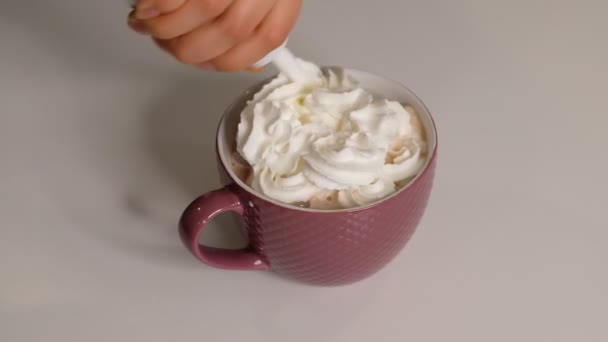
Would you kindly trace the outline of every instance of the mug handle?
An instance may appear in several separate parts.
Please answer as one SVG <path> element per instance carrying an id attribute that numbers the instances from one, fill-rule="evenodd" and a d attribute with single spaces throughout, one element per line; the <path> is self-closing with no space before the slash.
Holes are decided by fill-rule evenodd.
<path id="1" fill-rule="evenodd" d="M 265 270 L 269 269 L 269 264 L 249 246 L 247 248 L 236 250 L 217 248 L 205 246 L 199 244 L 199 239 L 202 233 L 209 222 L 218 215 L 227 212 L 231 211 L 243 216 L 244 212 L 244 206 L 239 197 L 231 190 L 227 187 L 209 192 L 195 199 L 185 210 L 180 219 L 179 227 L 179 231 L 181 239 L 184 244 L 197 259 L 210 266 L 223 269 L 246 270 Z"/>

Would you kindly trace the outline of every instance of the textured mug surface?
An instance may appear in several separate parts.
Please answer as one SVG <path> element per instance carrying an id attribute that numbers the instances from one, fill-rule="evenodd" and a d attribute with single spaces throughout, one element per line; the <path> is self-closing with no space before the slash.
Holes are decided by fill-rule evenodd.
<path id="1" fill-rule="evenodd" d="M 434 123 L 426 107 L 411 91 L 398 83 L 367 72 L 347 69 L 347 73 L 369 91 L 387 98 L 411 105 L 416 109 L 424 126 L 429 148 L 428 159 L 423 169 L 416 178 L 405 187 L 394 194 L 372 205 L 352 209 L 334 210 L 314 210 L 297 207 L 278 202 L 255 192 L 237 178 L 229 168 L 231 154 L 235 146 L 234 138 L 241 111 L 249 98 L 260 88 L 261 84 L 249 90 L 226 111 L 219 126 L 217 136 L 218 168 L 224 188 L 210 192 L 194 200 L 184 212 L 180 220 L 180 235 L 185 246 L 201 261 L 211 266 L 230 269 L 269 269 L 297 280 L 316 285 L 343 285 L 363 279 L 375 273 L 393 259 L 403 248 L 414 232 L 423 215 L 430 196 L 434 176 L 437 154 L 437 138 Z M 199 238 L 207 223 L 217 215 L 227 211 L 232 211 L 242 216 L 245 224 L 243 228 L 249 239 L 249 247 L 242 250 L 229 250 L 206 247 L 199 244 Z"/>

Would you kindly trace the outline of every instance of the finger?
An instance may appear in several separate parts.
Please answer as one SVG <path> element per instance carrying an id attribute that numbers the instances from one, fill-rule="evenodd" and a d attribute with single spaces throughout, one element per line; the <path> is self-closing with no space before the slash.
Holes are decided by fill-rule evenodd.
<path id="1" fill-rule="evenodd" d="M 162 50 L 170 54 L 171 54 L 171 52 L 167 43 L 168 43 L 168 41 L 157 39 L 153 39 L 154 43 Z"/>
<path id="2" fill-rule="evenodd" d="M 128 17 L 128 26 L 134 31 L 141 34 L 147 34 L 146 29 L 141 22 L 141 21 L 136 19 L 135 16 L 135 10 L 131 11 L 131 12 Z"/>
<path id="3" fill-rule="evenodd" d="M 222 31 L 219 26 L 212 23 L 207 23 L 191 32 L 174 39 L 163 41 L 169 51 L 173 54 L 176 59 L 185 64 L 196 64 L 204 62 L 221 54 L 232 47 L 236 42 L 226 39 Z"/>
<path id="4" fill-rule="evenodd" d="M 301 8 L 302 0 L 279 0 L 271 10 L 267 16 L 256 30 L 255 34 L 249 39 L 235 46 L 223 54 L 213 59 L 210 63 L 214 69 L 225 71 L 239 71 L 247 68 L 254 64 L 283 43 L 296 23 Z"/>
<path id="5" fill-rule="evenodd" d="M 191 0 L 186 2 L 183 6 L 167 14 L 143 21 L 143 25 L 146 31 L 156 38 L 168 40 L 178 37 L 194 30 L 206 22 L 210 22 L 222 14 L 234 0 L 204 0 Z"/>
<path id="6" fill-rule="evenodd" d="M 256 74 L 261 72 L 265 70 L 265 69 L 264 65 L 263 67 L 249 67 L 248 66 L 247 71 L 253 74 Z"/>
<path id="7" fill-rule="evenodd" d="M 137 19 L 143 20 L 155 17 L 165 13 L 169 13 L 183 6 L 188 0 L 138 0 L 136 4 L 135 15 Z"/>
<path id="8" fill-rule="evenodd" d="M 252 36 L 256 29 L 271 10 L 275 4 L 277 0 L 236 0 L 231 5 L 217 20 L 216 24 L 220 26 L 226 37 L 231 40 L 236 42 L 240 42 L 245 40 Z"/>
<path id="9" fill-rule="evenodd" d="M 191 32 L 169 42 L 169 47 L 177 59 L 186 64 L 199 64 L 204 63 L 222 54 L 239 42 L 246 39 L 254 33 L 256 27 L 259 23 L 272 8 L 272 3 L 276 0 L 239 0 L 232 3 L 230 7 L 219 18 L 212 22 L 207 23 Z"/>

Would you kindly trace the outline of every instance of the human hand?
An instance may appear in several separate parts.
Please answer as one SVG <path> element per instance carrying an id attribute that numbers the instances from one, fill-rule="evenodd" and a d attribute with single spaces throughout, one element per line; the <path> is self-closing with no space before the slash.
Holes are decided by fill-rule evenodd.
<path id="1" fill-rule="evenodd" d="M 301 8 L 302 0 L 138 0 L 128 19 L 129 26 L 137 32 L 150 35 L 159 46 L 183 63 L 197 66 L 205 70 L 232 71 L 240 71 L 250 67 L 284 42 L 295 24 Z"/>

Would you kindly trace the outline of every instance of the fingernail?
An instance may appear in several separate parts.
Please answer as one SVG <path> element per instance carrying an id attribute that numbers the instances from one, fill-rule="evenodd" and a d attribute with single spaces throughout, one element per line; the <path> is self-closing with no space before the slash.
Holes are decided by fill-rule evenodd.
<path id="1" fill-rule="evenodd" d="M 136 17 L 139 19 L 145 20 L 146 19 L 150 19 L 156 17 L 160 15 L 159 11 L 153 8 L 138 8 L 136 11 Z"/>
<path id="2" fill-rule="evenodd" d="M 135 19 L 130 19 L 129 22 L 129 27 L 134 31 L 140 34 L 146 34 L 145 26 L 142 23 Z"/>
<path id="3" fill-rule="evenodd" d="M 214 66 L 211 63 L 208 62 L 204 63 L 198 64 L 198 68 L 206 71 L 210 71 L 215 70 Z"/>

